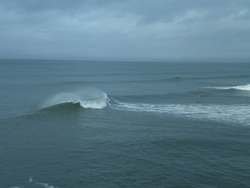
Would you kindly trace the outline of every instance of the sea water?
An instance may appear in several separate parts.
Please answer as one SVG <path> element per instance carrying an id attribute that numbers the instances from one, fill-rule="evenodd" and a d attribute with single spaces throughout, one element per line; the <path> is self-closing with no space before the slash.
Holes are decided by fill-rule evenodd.
<path id="1" fill-rule="evenodd" d="M 122 187 L 250 187 L 250 63 L 177 62 L 131 62 L 99 61 L 11 60 L 0 60 L 0 188 L 36 188 Z"/>

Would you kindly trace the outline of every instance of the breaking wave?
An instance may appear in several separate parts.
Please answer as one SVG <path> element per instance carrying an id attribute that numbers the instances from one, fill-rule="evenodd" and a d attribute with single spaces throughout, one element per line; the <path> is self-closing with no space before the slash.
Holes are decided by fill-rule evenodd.
<path id="1" fill-rule="evenodd" d="M 233 86 L 219 87 L 212 87 L 212 88 L 220 90 L 232 90 L 230 89 L 245 91 L 250 91 L 250 84 L 246 84 L 248 85 Z"/>
<path id="2" fill-rule="evenodd" d="M 34 181 L 32 177 L 30 177 L 29 182 L 30 183 L 31 183 L 41 186 L 39 187 L 52 188 L 58 188 L 56 187 L 55 187 L 51 185 L 50 185 L 47 183 L 45 183 Z"/>
<path id="3" fill-rule="evenodd" d="M 37 187 L 41 187 L 42 188 L 42 187 L 47 188 L 59 188 L 54 186 L 53 186 L 47 183 L 39 182 L 38 182 L 32 179 L 34 178 L 30 177 L 29 182 L 27 183 L 32 184 L 34 185 L 31 187 L 35 187 L 33 186 Z M 13 187 L 9 187 L 12 188 L 23 188 L 27 186 L 11 186 Z"/>
<path id="4" fill-rule="evenodd" d="M 40 109 L 50 108 L 51 107 L 61 105 L 67 105 L 67 104 L 71 105 L 71 104 L 75 105 L 79 105 L 84 108 L 97 109 L 101 109 L 107 106 L 107 102 L 109 101 L 107 94 L 99 90 L 93 89 L 89 89 L 85 90 L 80 90 L 73 92 L 63 92 L 56 94 L 48 99 L 40 105 Z"/>

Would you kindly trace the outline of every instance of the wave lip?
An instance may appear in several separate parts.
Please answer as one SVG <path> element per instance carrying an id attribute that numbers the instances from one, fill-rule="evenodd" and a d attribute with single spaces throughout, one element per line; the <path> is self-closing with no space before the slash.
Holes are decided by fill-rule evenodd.
<path id="1" fill-rule="evenodd" d="M 97 98 L 87 99 L 89 100 L 80 101 L 80 105 L 84 108 L 100 109 L 101 109 L 107 106 L 108 99 L 107 95 L 103 93 L 103 96 L 101 96 Z"/>
<path id="2" fill-rule="evenodd" d="M 88 89 L 89 90 L 85 90 L 73 92 L 62 92 L 55 95 L 48 99 L 40 105 L 40 109 L 48 108 L 59 105 L 64 104 L 80 104 L 80 106 L 84 108 L 97 109 L 101 109 L 107 106 L 107 102 L 109 101 L 107 94 L 103 92 L 98 90 Z"/>

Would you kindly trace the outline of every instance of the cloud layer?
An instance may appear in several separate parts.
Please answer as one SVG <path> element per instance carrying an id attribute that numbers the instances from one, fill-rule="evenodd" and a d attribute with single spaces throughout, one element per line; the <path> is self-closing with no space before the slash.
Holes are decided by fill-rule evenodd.
<path id="1" fill-rule="evenodd" d="M 59 59 L 148 59 L 189 58 L 250 58 L 250 1 L 248 0 L 169 0 L 129 0 L 125 1 L 109 0 L 52 0 L 45 0 L 41 1 L 35 0 L 0 0 L 0 58 L 26 58 Z"/>

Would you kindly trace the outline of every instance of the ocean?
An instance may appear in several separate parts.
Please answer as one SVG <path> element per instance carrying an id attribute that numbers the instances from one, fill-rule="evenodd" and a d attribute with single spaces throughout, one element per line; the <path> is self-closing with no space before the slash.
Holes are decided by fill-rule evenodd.
<path id="1" fill-rule="evenodd" d="M 0 60 L 0 188 L 52 188 L 121 187 L 155 187 L 203 187 L 207 188 L 250 187 L 250 63 L 181 62 L 105 61 L 16 60 Z"/>

